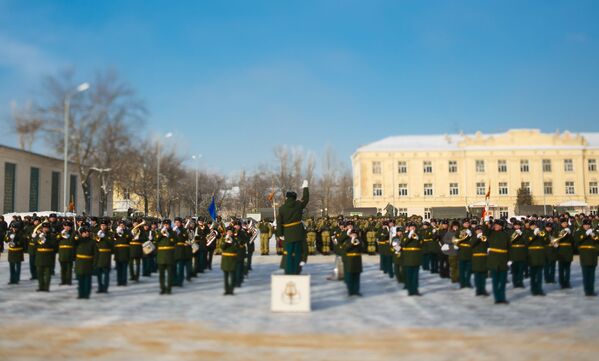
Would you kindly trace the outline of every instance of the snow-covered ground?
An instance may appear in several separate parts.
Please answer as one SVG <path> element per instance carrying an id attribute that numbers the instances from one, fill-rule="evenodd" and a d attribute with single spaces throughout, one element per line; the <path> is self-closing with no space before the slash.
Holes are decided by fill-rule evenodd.
<path id="1" fill-rule="evenodd" d="M 456 285 L 421 270 L 421 297 L 408 297 L 402 286 L 379 271 L 377 256 L 364 256 L 364 272 L 361 279 L 363 297 L 348 298 L 343 282 L 326 280 L 332 269 L 333 257 L 311 256 L 304 272 L 312 275 L 312 312 L 305 314 L 282 314 L 270 312 L 270 274 L 278 272 L 279 256 L 256 256 L 250 277 L 233 297 L 223 295 L 223 275 L 219 268 L 220 257 L 215 257 L 214 270 L 201 275 L 181 288 L 174 288 L 171 296 L 159 296 L 157 274 L 125 287 L 115 287 L 116 271 L 111 271 L 111 284 L 108 294 L 96 294 L 94 289 L 91 300 L 76 300 L 76 286 L 58 286 L 58 275 L 52 278 L 51 293 L 36 293 L 37 283 L 29 280 L 28 263 L 23 263 L 22 280 L 19 285 L 8 285 L 8 266 L 5 255 L 1 256 L 0 267 L 0 359 L 36 358 L 34 351 L 40 342 L 19 343 L 10 335 L 22 332 L 26 335 L 32 330 L 46 330 L 45 335 L 81 329 L 92 333 L 108 330 L 109 340 L 120 332 L 136 330 L 152 339 L 150 330 L 164 329 L 165 335 L 156 335 L 156 339 L 178 341 L 180 332 L 198 327 L 197 335 L 223 335 L 224 339 L 243 336 L 248 343 L 231 354 L 214 354 L 214 358 L 243 354 L 245 349 L 259 348 L 272 342 L 273 347 L 264 357 L 275 357 L 287 350 L 298 357 L 309 354 L 311 359 L 333 359 L 334 350 L 348 342 L 354 344 L 372 339 L 370 345 L 387 340 L 394 346 L 396 340 L 406 351 L 406 342 L 423 343 L 430 339 L 430 350 L 441 348 L 461 350 L 458 346 L 478 338 L 483 345 L 501 336 L 506 339 L 519 335 L 512 345 L 501 349 L 505 353 L 522 341 L 532 340 L 519 345 L 524 349 L 513 354 L 517 358 L 538 356 L 531 351 L 548 352 L 547 346 L 557 342 L 578 350 L 575 358 L 584 359 L 587 351 L 599 352 L 595 343 L 599 335 L 599 299 L 584 297 L 581 285 L 581 273 L 577 261 L 572 267 L 572 290 L 561 290 L 555 285 L 544 285 L 547 297 L 532 297 L 528 288 L 515 290 L 508 285 L 509 306 L 494 305 L 492 298 L 475 297 L 472 289 L 458 290 Z M 314 337 L 320 340 L 341 340 L 333 347 L 317 342 L 312 347 L 307 339 L 299 354 L 292 341 Z M 128 347 L 123 339 L 113 353 L 96 355 L 105 359 L 126 359 Z M 388 343 L 377 348 L 353 350 L 387 359 Z M 222 351 L 222 338 L 208 345 L 194 344 L 204 351 Z M 415 350 L 410 356 L 443 359 L 444 353 L 422 355 Z M 94 348 L 94 340 L 77 340 L 78 348 Z M 535 343 L 531 341 L 547 340 L 546 344 L 529 350 Z M 548 356 L 556 357 L 561 354 L 554 350 Z M 325 353 L 316 353 L 320 347 L 328 349 Z M 249 336 L 266 338 L 248 341 Z M 486 351 L 500 356 L 497 349 Z M 469 357 L 478 358 L 472 352 Z"/>

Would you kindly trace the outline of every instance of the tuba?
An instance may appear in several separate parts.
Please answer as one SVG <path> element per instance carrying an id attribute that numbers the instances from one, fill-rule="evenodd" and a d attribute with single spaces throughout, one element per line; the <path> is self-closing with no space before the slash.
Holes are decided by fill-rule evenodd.
<path id="1" fill-rule="evenodd" d="M 134 240 L 138 240 L 141 233 L 141 229 L 140 229 L 146 222 L 144 219 L 140 224 L 136 225 L 131 231 Z"/>
<path id="2" fill-rule="evenodd" d="M 249 235 L 250 233 L 250 238 L 249 242 L 252 243 L 255 241 L 258 235 L 258 231 L 254 224 L 253 225 L 253 221 L 250 221 L 250 225 L 248 229 Z"/>
<path id="3" fill-rule="evenodd" d="M 218 237 L 218 231 L 215 229 L 214 224 L 213 222 L 210 228 L 210 233 L 206 236 L 207 246 L 210 246 Z"/>

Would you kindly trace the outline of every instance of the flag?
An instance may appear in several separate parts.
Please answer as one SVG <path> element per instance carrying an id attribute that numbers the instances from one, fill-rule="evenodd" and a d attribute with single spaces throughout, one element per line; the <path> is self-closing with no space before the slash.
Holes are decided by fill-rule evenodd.
<path id="1" fill-rule="evenodd" d="M 485 198 L 485 206 L 482 213 L 482 219 L 483 221 L 487 221 L 490 219 L 489 200 L 491 191 L 490 187 L 490 183 L 489 185 L 488 192 L 486 193 Z"/>
<path id="2" fill-rule="evenodd" d="M 267 197 L 267 199 L 271 204 L 274 198 L 275 192 L 275 191 L 271 192 Z"/>
<path id="3" fill-rule="evenodd" d="M 217 215 L 217 210 L 216 208 L 214 196 L 213 195 L 211 203 L 208 208 L 208 211 L 211 217 L 214 221 L 216 221 Z"/>

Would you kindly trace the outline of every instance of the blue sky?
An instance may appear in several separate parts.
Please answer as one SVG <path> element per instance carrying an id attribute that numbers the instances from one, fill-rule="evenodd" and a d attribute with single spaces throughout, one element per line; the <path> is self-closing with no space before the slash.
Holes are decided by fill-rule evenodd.
<path id="1" fill-rule="evenodd" d="M 113 67 L 136 88 L 151 110 L 146 125 L 150 133 L 175 132 L 174 142 L 185 155 L 203 153 L 202 166 L 227 173 L 243 167 L 249 168 L 272 159 L 272 148 L 281 143 L 313 151 L 318 158 L 329 143 L 345 162 L 358 146 L 395 134 L 412 134 L 486 131 L 495 132 L 511 128 L 540 128 L 544 130 L 599 131 L 599 1 L 326 1 L 140 1 L 46 1 L 0 0 L 0 123 L 9 117 L 11 99 L 21 103 L 32 97 L 41 76 L 75 65 L 83 82 L 97 69 Z M 15 140 L 5 134 L 0 142 L 15 145 Z"/>

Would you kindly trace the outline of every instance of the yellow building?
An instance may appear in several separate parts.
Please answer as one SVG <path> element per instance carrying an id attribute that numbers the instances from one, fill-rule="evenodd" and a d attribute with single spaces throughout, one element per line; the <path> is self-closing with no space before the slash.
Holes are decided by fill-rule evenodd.
<path id="1" fill-rule="evenodd" d="M 570 212 L 596 213 L 599 201 L 597 164 L 599 160 L 599 133 L 543 133 L 535 129 L 515 129 L 499 134 L 490 134 L 420 135 L 394 136 L 361 147 L 352 155 L 354 207 L 375 207 L 382 211 L 391 204 L 397 213 L 410 215 L 414 214 L 429 218 L 434 207 L 462 207 L 471 211 L 482 208 L 485 202 L 485 195 L 490 187 L 490 204 L 495 217 L 514 215 L 518 188 L 528 188 L 533 198 L 533 204 L 559 207 Z"/>

